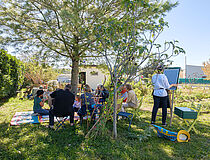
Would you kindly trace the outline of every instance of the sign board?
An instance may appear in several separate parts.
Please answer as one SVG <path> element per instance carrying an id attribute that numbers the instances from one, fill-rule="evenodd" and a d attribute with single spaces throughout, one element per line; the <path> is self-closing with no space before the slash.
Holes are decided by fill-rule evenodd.
<path id="1" fill-rule="evenodd" d="M 168 81 L 170 85 L 173 84 L 178 84 L 179 75 L 180 71 L 181 68 L 179 67 L 171 67 L 164 69 L 164 73 L 168 79 Z M 176 87 L 171 87 L 170 90 L 175 90 L 178 88 Z"/>

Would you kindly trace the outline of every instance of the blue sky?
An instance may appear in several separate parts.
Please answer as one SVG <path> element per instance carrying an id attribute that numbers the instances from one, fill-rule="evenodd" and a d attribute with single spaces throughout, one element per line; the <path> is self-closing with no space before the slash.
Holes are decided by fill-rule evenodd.
<path id="1" fill-rule="evenodd" d="M 210 5 L 210 0 L 199 0 L 201 1 L 193 0 L 179 0 L 179 5 L 168 13 L 165 20 L 169 22 L 169 28 L 166 28 L 160 36 L 158 41 L 163 43 L 166 39 L 167 41 L 174 40 L 178 40 L 180 45 L 186 52 L 186 54 L 180 55 L 172 59 L 174 61 L 173 66 L 180 66 L 183 70 L 185 67 L 185 57 L 186 55 L 187 65 L 202 65 L 204 61 L 207 61 L 210 57 L 210 9 L 209 11 Z"/>

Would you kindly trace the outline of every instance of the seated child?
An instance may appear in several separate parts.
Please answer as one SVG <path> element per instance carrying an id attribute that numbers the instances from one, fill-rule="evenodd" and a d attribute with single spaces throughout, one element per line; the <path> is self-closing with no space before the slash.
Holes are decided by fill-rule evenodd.
<path id="1" fill-rule="evenodd" d="M 73 108 L 74 112 L 78 112 L 78 111 L 81 107 L 81 98 L 78 94 L 75 98 L 74 105 L 73 103 Z"/>

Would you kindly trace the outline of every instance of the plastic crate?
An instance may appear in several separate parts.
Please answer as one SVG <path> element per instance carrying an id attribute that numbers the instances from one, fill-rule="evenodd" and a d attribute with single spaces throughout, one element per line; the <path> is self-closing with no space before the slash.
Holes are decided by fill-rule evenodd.
<path id="1" fill-rule="evenodd" d="M 180 117 L 184 119 L 197 119 L 197 112 L 189 108 L 185 107 L 175 107 L 174 113 Z"/>

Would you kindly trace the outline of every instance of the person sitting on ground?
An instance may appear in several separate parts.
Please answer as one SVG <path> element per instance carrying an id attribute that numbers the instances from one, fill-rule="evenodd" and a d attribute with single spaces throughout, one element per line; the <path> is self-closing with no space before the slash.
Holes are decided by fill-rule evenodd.
<path id="1" fill-rule="evenodd" d="M 49 115 L 49 111 L 45 109 L 42 109 L 43 105 L 44 107 L 44 102 L 47 100 L 43 98 L 44 91 L 42 90 L 38 90 L 35 97 L 34 98 L 34 102 L 33 109 L 34 113 L 36 113 L 44 115 Z"/>
<path id="2" fill-rule="evenodd" d="M 137 96 L 136 95 L 132 88 L 133 87 L 129 84 L 127 84 L 125 85 L 128 93 L 127 92 L 128 95 L 126 103 L 123 103 L 122 106 L 121 111 L 124 112 L 125 112 L 125 108 L 137 108 L 138 104 Z"/>
<path id="3" fill-rule="evenodd" d="M 82 124 L 83 116 L 87 115 L 87 108 L 90 112 L 92 116 L 92 113 L 94 109 L 95 103 L 94 99 L 94 95 L 91 92 L 90 86 L 86 84 L 84 87 L 84 94 L 81 95 L 81 101 L 82 99 L 81 107 L 78 112 L 78 114 L 80 117 L 80 121 Z M 95 112 L 93 115 L 93 118 L 95 118 Z"/>
<path id="4" fill-rule="evenodd" d="M 71 85 L 69 84 L 67 84 L 64 89 L 65 90 L 60 89 L 53 92 L 50 96 L 52 98 L 53 104 L 52 102 L 52 107 L 49 112 L 49 126 L 46 127 L 51 128 L 53 128 L 54 124 L 54 116 L 61 117 L 70 116 L 70 125 L 73 126 L 74 124 L 74 115 L 73 106 L 75 98 L 74 94 L 71 91 Z"/>

